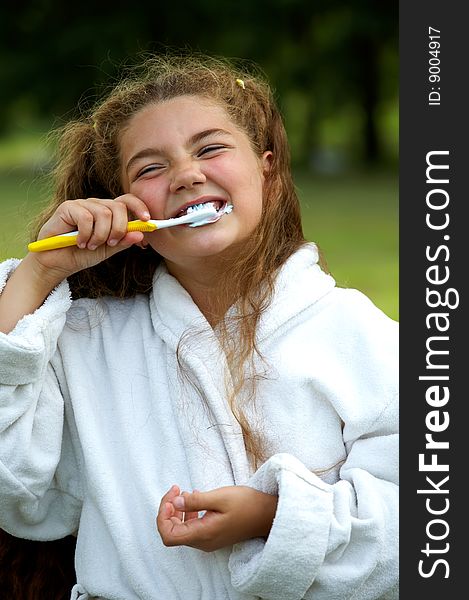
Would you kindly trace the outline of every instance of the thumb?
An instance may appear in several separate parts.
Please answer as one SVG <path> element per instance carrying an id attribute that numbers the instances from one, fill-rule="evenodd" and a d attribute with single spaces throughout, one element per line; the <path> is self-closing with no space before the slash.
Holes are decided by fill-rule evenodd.
<path id="1" fill-rule="evenodd" d="M 97 264 L 107 259 L 120 252 L 129 248 L 133 245 L 142 242 L 144 234 L 138 231 L 136 232 L 128 232 L 115 246 L 111 246 L 106 243 L 99 246 L 94 251 L 90 251 L 89 253 L 92 259 L 93 264 Z"/>
<path id="2" fill-rule="evenodd" d="M 107 253 L 107 258 L 119 252 L 128 248 L 133 245 L 140 245 L 143 241 L 145 235 L 141 232 L 137 231 L 135 232 L 129 232 L 122 238 L 118 244 L 112 247 L 107 245 L 108 244 L 104 245 Z"/>
<path id="3" fill-rule="evenodd" d="M 195 491 L 191 493 L 186 492 L 182 495 L 176 496 L 172 501 L 174 507 L 178 510 L 187 512 L 212 511 L 222 512 L 223 506 L 224 506 L 222 489 L 212 490 L 213 491 L 203 492 Z"/>

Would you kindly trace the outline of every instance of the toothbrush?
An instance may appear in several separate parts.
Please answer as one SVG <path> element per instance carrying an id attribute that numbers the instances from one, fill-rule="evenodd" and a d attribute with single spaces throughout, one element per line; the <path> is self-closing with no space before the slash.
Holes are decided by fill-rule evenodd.
<path id="1" fill-rule="evenodd" d="M 217 211 L 211 202 L 208 206 L 197 205 L 197 209 L 195 209 L 183 216 L 164 220 L 150 220 L 146 221 L 136 220 L 128 222 L 127 231 L 130 232 L 134 231 L 151 232 L 156 230 L 184 224 L 195 227 L 215 222 L 224 214 L 231 212 L 233 206 L 229 205 L 225 206 L 224 210 Z M 32 252 L 38 252 L 72 246 L 76 244 L 78 231 L 71 232 L 46 238 L 33 242 L 28 245 L 28 250 Z"/>

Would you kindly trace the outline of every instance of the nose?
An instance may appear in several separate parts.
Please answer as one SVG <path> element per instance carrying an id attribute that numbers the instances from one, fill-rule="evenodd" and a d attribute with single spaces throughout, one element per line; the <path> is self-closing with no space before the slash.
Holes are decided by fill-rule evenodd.
<path id="1" fill-rule="evenodd" d="M 189 160 L 173 167 L 173 176 L 170 185 L 170 189 L 171 193 L 176 193 L 183 190 L 192 188 L 198 184 L 202 184 L 206 182 L 206 178 L 204 174 L 201 170 L 198 162 L 193 160 Z"/>

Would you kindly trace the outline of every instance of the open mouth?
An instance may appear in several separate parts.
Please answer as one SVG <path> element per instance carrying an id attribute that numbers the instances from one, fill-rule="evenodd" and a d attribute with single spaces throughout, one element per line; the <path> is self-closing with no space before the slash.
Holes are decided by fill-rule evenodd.
<path id="1" fill-rule="evenodd" d="M 227 202 L 222 200 L 211 200 L 206 202 L 205 202 L 188 206 L 179 211 L 175 216 L 177 218 L 196 211 L 206 207 L 213 207 L 220 215 L 224 214 L 225 210 L 227 206 Z"/>

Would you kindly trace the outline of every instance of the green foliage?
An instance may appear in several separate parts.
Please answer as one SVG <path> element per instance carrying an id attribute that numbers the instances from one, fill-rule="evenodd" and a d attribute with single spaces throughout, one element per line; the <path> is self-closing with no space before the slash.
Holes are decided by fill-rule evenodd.
<path id="1" fill-rule="evenodd" d="M 135 62 L 139 52 L 159 51 L 169 46 L 175 50 L 189 48 L 213 54 L 250 59 L 260 64 L 274 86 L 290 127 L 294 163 L 300 166 L 307 166 L 315 156 L 324 152 L 343 152 L 349 162 L 379 163 L 397 157 L 395 144 L 387 144 L 389 113 L 397 105 L 398 57 L 398 29 L 397 4 L 388 0 L 350 0 L 346 2 L 335 0 L 234 0 L 222 2 L 211 0 L 160 2 L 141 0 L 133 5 L 116 3 L 109 0 L 82 0 L 78 3 L 68 3 L 61 0 L 31 0 L 23 3 L 0 2 L 0 132 L 20 128 L 24 113 L 56 123 L 73 116 L 78 106 L 90 104 L 115 75 L 122 64 Z M 330 122 L 337 119 L 340 124 L 340 136 L 330 134 Z M 397 128 L 391 133 L 397 139 Z"/>
<path id="2" fill-rule="evenodd" d="M 46 200 L 45 182 L 33 176 L 31 172 L 22 170 L 13 170 L 8 172 L 0 171 L 0 204 L 1 208 L 0 231 L 0 260 L 12 257 L 22 258 L 28 252 L 26 247 L 29 240 L 29 233 L 30 225 L 34 218 L 39 212 Z"/>
<path id="3" fill-rule="evenodd" d="M 298 191 L 302 205 L 303 225 L 306 239 L 317 243 L 322 251 L 330 271 L 339 286 L 357 288 L 366 294 L 387 314 L 397 320 L 399 315 L 398 300 L 399 249 L 398 242 L 398 180 L 395 172 L 360 172 L 346 176 L 314 177 L 307 175 L 297 177 Z"/>

